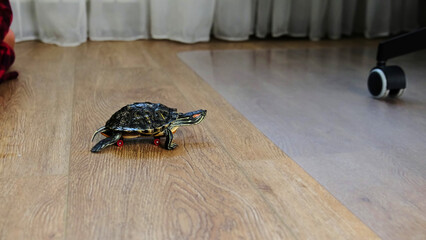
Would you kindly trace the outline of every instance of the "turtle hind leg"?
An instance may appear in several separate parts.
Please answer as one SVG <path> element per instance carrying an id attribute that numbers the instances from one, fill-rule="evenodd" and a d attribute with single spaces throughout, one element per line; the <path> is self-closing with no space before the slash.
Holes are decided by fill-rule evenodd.
<path id="1" fill-rule="evenodd" d="M 105 126 L 104 126 L 100 128 L 92 135 L 92 137 L 91 141 L 93 141 L 96 135 L 99 133 L 107 131 Z"/>
<path id="2" fill-rule="evenodd" d="M 104 139 L 98 142 L 91 150 L 91 152 L 95 153 L 98 152 L 107 147 L 114 144 L 121 138 L 122 134 L 121 133 L 117 133 L 109 137 Z"/>
<path id="3" fill-rule="evenodd" d="M 178 145 L 177 144 L 172 142 L 173 140 L 173 134 L 169 128 L 168 127 L 165 131 L 166 139 L 165 143 L 165 147 L 167 150 L 171 150 L 175 149 Z"/>

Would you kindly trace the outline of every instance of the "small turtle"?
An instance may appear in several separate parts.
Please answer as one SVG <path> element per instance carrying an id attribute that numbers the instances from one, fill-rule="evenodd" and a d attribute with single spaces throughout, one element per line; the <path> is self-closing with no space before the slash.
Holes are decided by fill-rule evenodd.
<path id="1" fill-rule="evenodd" d="M 127 105 L 116 112 L 112 116 L 103 127 L 99 128 L 92 136 L 92 141 L 99 132 L 106 137 L 106 138 L 97 143 L 91 150 L 91 152 L 98 152 L 110 145 L 116 144 L 119 146 L 123 145 L 122 138 L 134 138 L 146 136 L 151 136 L 155 138 L 154 144 L 159 145 L 159 137 L 166 137 L 165 148 L 171 150 L 177 147 L 177 144 L 172 143 L 173 135 L 180 126 L 192 125 L 200 123 L 205 117 L 207 111 L 201 109 L 196 111 L 185 113 L 178 113 L 177 109 L 168 107 L 159 103 L 142 102 Z"/>

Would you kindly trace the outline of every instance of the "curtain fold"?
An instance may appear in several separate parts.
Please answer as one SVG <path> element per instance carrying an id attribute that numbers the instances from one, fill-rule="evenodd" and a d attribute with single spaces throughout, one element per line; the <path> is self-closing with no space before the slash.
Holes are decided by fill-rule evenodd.
<path id="1" fill-rule="evenodd" d="M 48 43 L 57 44 L 65 46 L 75 46 L 87 41 L 87 24 L 86 9 L 85 11 L 86 4 L 85 0 L 36 0 L 34 6 L 38 36 L 41 41 Z"/>
<path id="2" fill-rule="evenodd" d="M 16 0 L 12 0 L 14 1 L 10 1 L 14 15 L 13 20 L 11 27 L 15 34 L 16 40 L 18 41 L 33 40 L 38 39 L 37 23 L 36 20 L 34 2 L 32 1 Z"/>
<path id="3" fill-rule="evenodd" d="M 253 28 L 254 20 L 252 19 L 253 9 L 254 5 L 253 5 L 252 1 L 242 0 L 235 0 L 231 1 L 227 0 L 216 0 L 216 5 L 213 28 L 213 35 L 220 39 L 232 41 L 243 41 L 248 39 L 253 32 Z"/>
<path id="4" fill-rule="evenodd" d="M 211 36 L 230 41 L 243 41 L 254 35 L 260 38 L 269 36 L 278 37 L 285 35 L 296 37 L 308 37 L 312 40 L 319 40 L 323 38 L 339 39 L 344 35 L 362 33 L 367 38 L 381 37 L 419 28 L 419 22 L 424 22 L 426 10 L 422 0 L 231 0 L 84 0 L 10 0 L 14 14 L 14 21 L 12 25 L 17 41 L 21 41 L 39 39 L 44 42 L 65 46 L 73 46 L 83 43 L 88 39 L 97 41 L 108 40 L 167 39 L 187 43 L 192 43 L 210 40 Z"/>
<path id="5" fill-rule="evenodd" d="M 215 1 L 213 0 L 150 0 L 150 6 L 151 32 L 151 37 L 155 39 L 167 39 L 187 43 L 192 43 L 205 41 L 209 41 L 210 33 L 213 20 Z"/>
<path id="6" fill-rule="evenodd" d="M 149 38 L 149 9 L 148 0 L 128 0 L 124 1 L 108 0 L 91 0 L 89 5 L 90 9 L 88 23 L 89 21 L 89 39 L 98 41 L 107 40 L 128 40 L 126 41 L 141 39 L 145 39 Z M 82 11 L 87 11 L 86 9 L 82 9 Z"/>

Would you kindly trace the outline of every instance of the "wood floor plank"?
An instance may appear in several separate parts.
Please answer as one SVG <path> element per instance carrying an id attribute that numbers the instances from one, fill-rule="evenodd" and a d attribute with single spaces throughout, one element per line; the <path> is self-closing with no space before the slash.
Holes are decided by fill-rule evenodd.
<path id="1" fill-rule="evenodd" d="M 19 79 L 6 82 L 0 84 L 0 197 L 1 201 L 0 214 L 0 239 L 63 239 L 65 227 L 68 164 L 71 133 L 70 127 L 72 115 L 72 96 L 74 80 L 74 53 L 73 49 L 58 48 L 35 42 L 17 44 L 16 51 L 16 61 L 13 67 L 21 73 Z"/>
<path id="2" fill-rule="evenodd" d="M 65 212 L 67 188 L 68 179 L 66 175 L 56 175 L 54 176 L 42 176 L 15 178 L 12 177 L 0 179 L 0 202 L 0 239 L 4 240 L 31 239 L 48 239 L 57 240 L 64 239 L 65 223 Z"/>
<path id="3" fill-rule="evenodd" d="M 31 43 L 24 47 L 22 54 L 17 48 L 17 60 L 14 68 L 19 70 L 20 74 L 19 79 L 0 84 L 0 122 L 2 126 L 0 133 L 0 159 L 0 177 L 7 177 L 66 174 L 68 169 L 69 145 L 71 134 L 70 126 L 72 113 L 72 93 L 74 77 L 74 71 L 73 64 L 75 59 L 73 49 L 55 48 L 43 44 Z"/>

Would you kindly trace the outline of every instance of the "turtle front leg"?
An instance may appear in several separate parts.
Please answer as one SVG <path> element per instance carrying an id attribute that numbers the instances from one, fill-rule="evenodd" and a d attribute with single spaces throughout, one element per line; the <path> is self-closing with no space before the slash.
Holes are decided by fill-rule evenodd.
<path id="1" fill-rule="evenodd" d="M 104 139 L 98 142 L 91 150 L 91 152 L 95 153 L 98 152 L 107 147 L 114 144 L 121 138 L 122 134 L 120 133 L 116 133 L 110 137 Z"/>
<path id="2" fill-rule="evenodd" d="M 170 150 L 171 150 L 175 149 L 178 145 L 176 143 L 172 143 L 173 139 L 173 134 L 169 128 L 168 127 L 165 131 L 166 140 L 165 143 L 165 149 Z"/>

